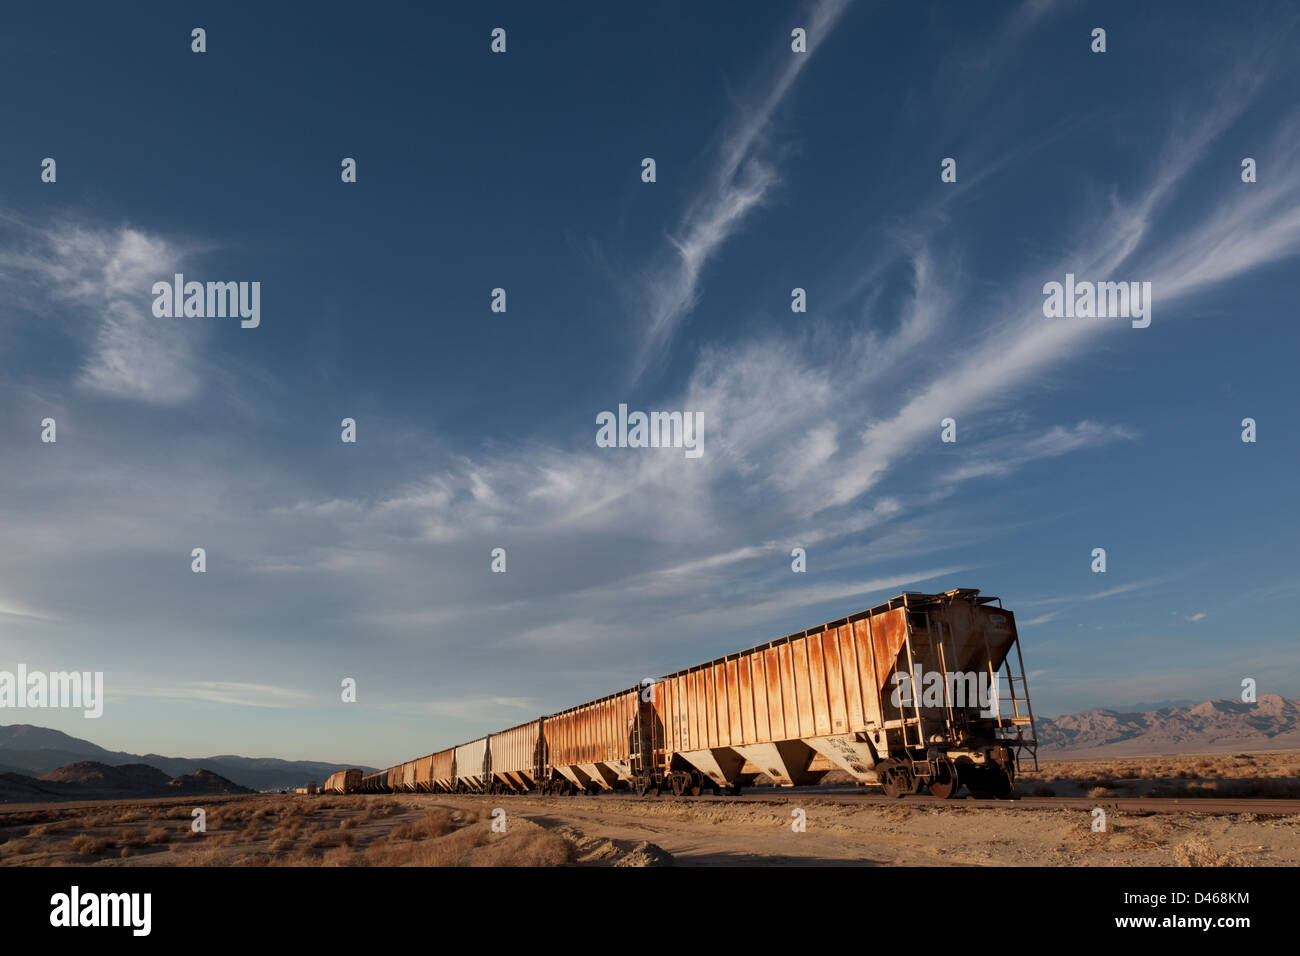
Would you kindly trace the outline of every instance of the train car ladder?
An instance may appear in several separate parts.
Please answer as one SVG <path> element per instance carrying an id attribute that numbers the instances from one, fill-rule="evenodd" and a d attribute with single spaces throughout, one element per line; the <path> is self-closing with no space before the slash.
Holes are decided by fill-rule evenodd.
<path id="1" fill-rule="evenodd" d="M 1001 693 L 996 694 L 995 702 L 996 736 L 1014 748 L 1017 770 L 1021 769 L 1023 755 L 1027 754 L 1032 761 L 1034 770 L 1038 771 L 1037 750 L 1038 744 L 1018 634 L 1012 639 L 1015 646 L 1019 673 L 1013 669 L 1009 652 L 1004 656 L 1004 666 L 1011 714 L 1003 714 Z M 991 652 L 987 656 L 990 679 L 996 685 L 999 675 L 992 669 Z M 986 649 L 989 644 L 985 636 Z M 1020 689 L 1017 695 L 1017 683 Z"/>

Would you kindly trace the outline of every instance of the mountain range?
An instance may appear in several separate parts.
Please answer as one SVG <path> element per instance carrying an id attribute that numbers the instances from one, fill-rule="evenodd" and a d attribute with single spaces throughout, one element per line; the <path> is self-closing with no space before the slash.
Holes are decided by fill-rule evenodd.
<path id="1" fill-rule="evenodd" d="M 158 770 L 168 779 L 182 777 L 202 769 L 241 786 L 258 791 L 301 787 L 311 780 L 319 783 L 335 771 L 348 769 L 349 765 L 309 761 L 288 761 L 275 758 L 251 758 L 234 755 L 222 755 L 200 758 L 168 757 L 152 753 L 143 755 L 110 751 L 90 742 L 56 730 L 26 724 L 0 725 L 0 771 L 34 777 L 39 777 L 70 764 L 92 762 L 116 767 L 125 764 L 143 764 Z M 375 768 L 361 767 L 367 774 Z"/>
<path id="2" fill-rule="evenodd" d="M 1168 706 L 1140 713 L 1101 709 L 1052 718 L 1035 719 L 1040 756 L 1050 759 L 1189 754 L 1252 750 L 1281 750 L 1300 749 L 1300 703 L 1274 694 L 1265 694 L 1252 704 L 1233 700 L 1217 700 L 1182 706 Z"/>
<path id="3" fill-rule="evenodd" d="M 11 772 L 0 772 L 0 803 L 21 803 L 177 796 L 183 797 L 249 793 L 253 792 L 205 769 L 171 779 L 161 770 L 145 764 L 127 764 L 113 766 L 91 761 L 80 761 L 62 767 L 38 777 Z"/>

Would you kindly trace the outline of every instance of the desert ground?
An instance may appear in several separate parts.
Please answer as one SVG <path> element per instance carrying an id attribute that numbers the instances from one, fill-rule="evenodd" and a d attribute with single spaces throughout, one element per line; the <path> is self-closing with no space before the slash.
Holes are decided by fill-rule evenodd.
<path id="1" fill-rule="evenodd" d="M 437 795 L 312 795 L 266 794 L 184 801 L 175 799 L 0 806 L 0 865 L 393 866 L 925 865 L 1102 865 L 1300 866 L 1300 815 L 1232 814 L 1109 812 L 1104 833 L 1092 830 L 1093 814 L 1083 805 L 1055 807 L 1038 798 L 1035 808 L 915 798 L 885 802 L 835 784 L 792 791 L 756 787 L 740 798 L 638 798 L 629 794 L 565 797 Z M 1037 774 L 1023 774 L 1017 788 L 1026 797 L 1189 796 L 1300 797 L 1300 752 L 1268 754 L 1045 763 Z M 206 833 L 192 831 L 193 808 L 206 812 Z"/>

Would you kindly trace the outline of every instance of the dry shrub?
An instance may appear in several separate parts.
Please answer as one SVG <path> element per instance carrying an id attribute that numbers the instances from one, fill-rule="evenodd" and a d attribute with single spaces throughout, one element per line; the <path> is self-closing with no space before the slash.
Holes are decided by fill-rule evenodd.
<path id="1" fill-rule="evenodd" d="M 167 829 L 159 828 L 149 832 L 145 837 L 145 843 L 150 845 L 170 843 L 170 835 Z"/>
<path id="2" fill-rule="evenodd" d="M 416 824 L 407 824 L 402 824 L 392 829 L 389 834 L 389 840 L 415 840 L 419 834 Z"/>
<path id="3" fill-rule="evenodd" d="M 1115 792 L 1111 788 L 1100 786 L 1091 788 L 1087 795 L 1090 798 L 1102 798 L 1115 796 Z"/>
<path id="4" fill-rule="evenodd" d="M 38 837 L 50 834 L 61 832 L 67 829 L 72 825 L 72 821 L 68 820 L 60 820 L 44 824 L 40 824 L 35 826 L 30 829 L 27 835 L 31 837 Z"/>
<path id="5" fill-rule="evenodd" d="M 142 846 L 144 843 L 144 838 L 136 831 L 125 828 L 119 828 L 113 836 L 113 843 L 124 848 Z"/>
<path id="6" fill-rule="evenodd" d="M 340 846 L 327 851 L 321 859 L 321 866 L 339 866 L 352 867 L 365 865 L 365 859 L 345 846 Z"/>
<path id="7" fill-rule="evenodd" d="M 524 867 L 563 866 L 573 863 L 576 853 L 573 843 L 558 834 L 540 828 L 534 829 L 517 829 L 498 840 L 492 841 L 473 854 L 468 864 L 474 866 L 501 866 Z"/>
<path id="8" fill-rule="evenodd" d="M 1196 867 L 1233 867 L 1245 865 L 1235 853 L 1217 851 L 1203 837 L 1195 836 L 1175 848 L 1175 861 L 1179 866 Z"/>
<path id="9" fill-rule="evenodd" d="M 273 832 L 272 839 L 279 838 L 283 839 L 296 840 L 302 828 L 302 821 L 296 819 L 286 823 L 281 823 L 277 830 Z"/>
<path id="10" fill-rule="evenodd" d="M 268 848 L 270 853 L 277 856 L 288 852 L 292 849 L 294 845 L 292 840 L 281 838 L 273 841 Z"/>
<path id="11" fill-rule="evenodd" d="M 443 807 L 432 807 L 425 810 L 420 826 L 425 836 L 432 838 L 439 837 L 451 832 L 454 828 L 452 813 Z"/>
<path id="12" fill-rule="evenodd" d="M 79 834 L 71 839 L 68 844 L 69 850 L 85 855 L 101 855 L 113 845 L 109 839 L 93 837 L 87 834 Z"/>
<path id="13" fill-rule="evenodd" d="M 399 803 L 391 798 L 382 798 L 369 801 L 364 812 L 364 819 L 368 820 L 374 817 L 385 817 L 390 815 L 400 807 Z"/>
<path id="14" fill-rule="evenodd" d="M 34 845 L 33 841 L 27 839 L 19 838 L 7 842 L 0 848 L 0 852 L 7 856 L 16 856 L 28 852 Z"/>
<path id="15" fill-rule="evenodd" d="M 228 864 L 228 860 L 226 856 L 220 849 L 218 845 L 213 845 L 194 852 L 187 858 L 186 863 L 191 866 L 201 867 L 224 866 Z"/>
<path id="16" fill-rule="evenodd" d="M 488 842 L 489 833 L 486 827 L 466 827 L 452 834 L 417 845 L 417 852 L 405 861 L 424 866 L 454 866 L 467 865 L 472 851 Z"/>
<path id="17" fill-rule="evenodd" d="M 400 824 L 392 829 L 389 834 L 390 840 L 420 840 L 440 837 L 454 830 L 457 815 L 443 807 L 434 807 L 426 809 L 421 819 L 415 822 Z"/>
<path id="18" fill-rule="evenodd" d="M 340 822 L 339 826 L 340 830 L 349 830 L 355 827 L 356 823 L 356 820 L 352 818 L 346 818 Z"/>

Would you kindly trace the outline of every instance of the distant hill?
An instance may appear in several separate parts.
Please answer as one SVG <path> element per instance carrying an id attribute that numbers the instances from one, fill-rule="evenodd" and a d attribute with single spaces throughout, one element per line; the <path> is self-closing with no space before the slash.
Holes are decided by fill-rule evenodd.
<path id="1" fill-rule="evenodd" d="M 179 794 L 190 794 L 244 793 L 251 791 L 205 769 L 198 769 L 192 773 L 177 777 L 167 782 L 166 787 L 172 792 Z"/>
<path id="2" fill-rule="evenodd" d="M 1209 701 L 1188 706 L 1173 706 L 1137 713 L 1100 709 L 1053 718 L 1036 718 L 1040 757 L 1051 759 L 1229 752 L 1234 751 L 1300 749 L 1300 703 L 1274 694 L 1265 694 L 1252 704 L 1231 700 Z"/>
<path id="3" fill-rule="evenodd" d="M 158 789 L 168 785 L 169 777 L 157 768 L 144 764 L 128 764 L 113 766 L 91 761 L 80 761 L 59 768 L 38 778 L 39 782 L 57 783 L 97 789 L 126 790 L 139 790 Z"/>
<path id="4" fill-rule="evenodd" d="M 87 761 L 114 767 L 126 764 L 144 764 L 159 770 L 169 779 L 184 776 L 202 768 L 238 785 L 257 790 L 278 790 L 303 786 L 309 781 L 322 782 L 333 772 L 358 765 L 337 764 L 309 761 L 288 761 L 275 758 L 253 758 L 231 755 L 197 758 L 180 758 L 151 754 L 142 755 L 109 751 L 90 742 L 53 729 L 23 724 L 0 726 L 0 773 L 9 772 L 37 778 L 60 768 Z M 361 767 L 367 774 L 376 768 Z"/>
<path id="5" fill-rule="evenodd" d="M 13 773 L 0 773 L 0 803 L 139 798 L 179 795 L 208 795 L 250 793 L 255 792 L 204 769 L 171 779 L 155 767 L 137 763 L 114 766 L 92 761 L 80 761 L 59 768 L 37 778 Z"/>

